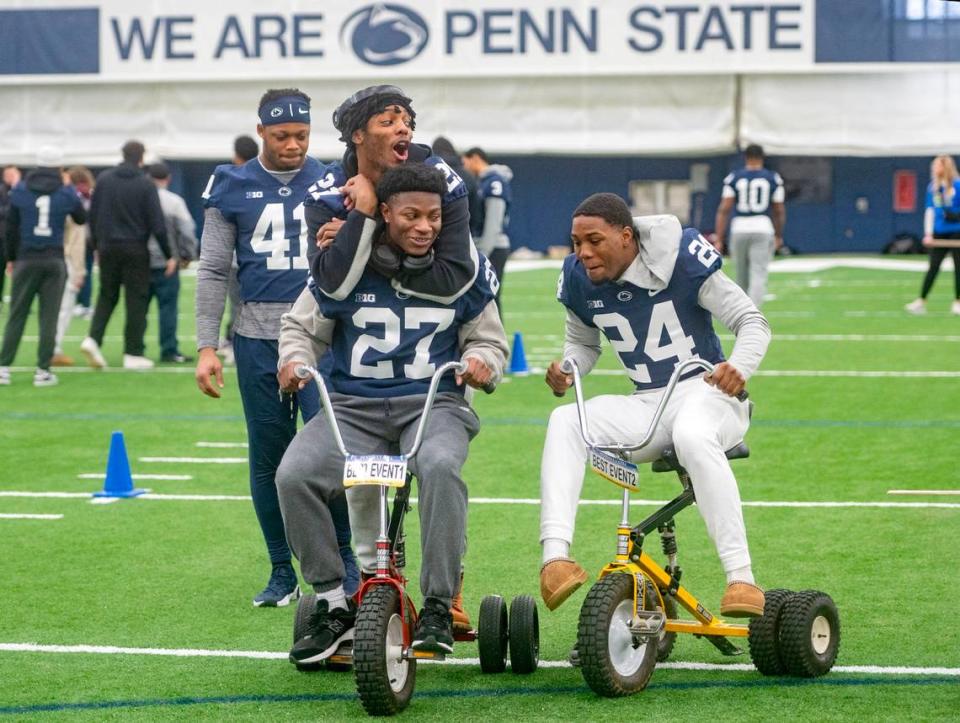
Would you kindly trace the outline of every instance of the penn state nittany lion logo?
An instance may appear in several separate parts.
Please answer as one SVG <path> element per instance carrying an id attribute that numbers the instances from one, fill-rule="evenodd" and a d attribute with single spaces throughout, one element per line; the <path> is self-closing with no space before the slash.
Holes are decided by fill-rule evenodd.
<path id="1" fill-rule="evenodd" d="M 422 17 L 412 9 L 393 4 L 380 3 L 359 9 L 349 16 L 342 26 L 340 35 L 341 45 L 350 47 L 357 57 L 369 64 L 383 66 L 400 64 L 410 61 L 419 55 L 428 42 L 429 34 L 428 26 Z"/>

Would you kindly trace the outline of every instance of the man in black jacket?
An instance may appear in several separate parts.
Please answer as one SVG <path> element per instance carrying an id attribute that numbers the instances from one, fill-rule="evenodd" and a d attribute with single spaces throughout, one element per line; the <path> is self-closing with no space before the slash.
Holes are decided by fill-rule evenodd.
<path id="1" fill-rule="evenodd" d="M 100 276 L 100 290 L 89 333 L 80 346 L 92 367 L 102 368 L 107 365 L 100 349 L 106 327 L 119 300 L 121 285 L 125 291 L 124 369 L 147 369 L 154 366 L 153 361 L 144 357 L 144 336 L 149 299 L 150 277 L 148 242 L 153 234 L 166 260 L 168 276 L 176 269 L 177 259 L 171 254 L 165 222 L 156 187 L 141 171 L 145 149 L 141 142 L 130 140 L 122 147 L 123 163 L 99 175 L 91 203 L 90 224 L 94 246 L 99 254 Z"/>

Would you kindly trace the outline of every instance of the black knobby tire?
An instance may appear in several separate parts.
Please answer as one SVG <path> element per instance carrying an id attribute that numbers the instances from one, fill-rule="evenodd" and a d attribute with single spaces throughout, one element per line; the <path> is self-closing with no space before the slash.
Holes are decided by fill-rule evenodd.
<path id="1" fill-rule="evenodd" d="M 677 632 L 669 632 L 665 629 L 661 632 L 657 647 L 657 662 L 663 662 L 668 660 L 676 642 L 677 636 Z M 678 609 L 675 599 L 664 589 L 660 590 L 663 601 L 663 612 L 668 620 L 674 620 L 678 619 Z"/>
<path id="2" fill-rule="evenodd" d="M 782 659 L 780 638 L 781 634 L 781 623 L 784 606 L 788 599 L 796 593 L 782 588 L 765 591 L 764 614 L 760 617 L 751 619 L 749 623 L 748 643 L 751 660 L 762 675 L 773 676 L 785 675 L 787 671 Z"/>
<path id="3" fill-rule="evenodd" d="M 403 623 L 400 618 L 401 602 L 399 591 L 389 585 L 380 585 L 369 591 L 364 597 L 358 611 L 355 630 L 353 660 L 357 690 L 361 703 L 369 715 L 394 715 L 407 707 L 415 686 L 416 660 L 400 660 L 395 655 L 388 658 L 388 648 L 402 652 Z"/>
<path id="4" fill-rule="evenodd" d="M 787 672 L 795 676 L 809 678 L 820 676 L 829 672 L 836 660 L 840 643 L 840 625 L 837 607 L 830 596 L 820 591 L 809 590 L 794 594 L 784 606 L 781 622 L 781 653 Z"/>
<path id="5" fill-rule="evenodd" d="M 616 697 L 634 694 L 647 686 L 656 664 L 657 645 L 648 640 L 634 648 L 627 626 L 633 612 L 634 577 L 630 575 L 614 573 L 603 577 L 588 593 L 582 606 L 578 625 L 577 648 L 584 678 L 593 691 L 605 697 Z M 645 597 L 645 608 L 655 609 L 655 594 L 649 591 Z"/>
<path id="6" fill-rule="evenodd" d="M 508 621 L 507 606 L 505 600 L 500 595 L 488 595 L 482 599 L 480 609 L 477 634 L 478 648 L 481 669 L 483 673 L 502 673 L 506 668 L 508 641 Z"/>
<path id="7" fill-rule="evenodd" d="M 509 621 L 509 646 L 512 672 L 516 674 L 531 674 L 538 668 L 540 642 L 538 612 L 534 598 L 529 595 L 520 595 L 513 599 L 510 606 Z"/>
<path id="8" fill-rule="evenodd" d="M 295 615 L 293 631 L 293 640 L 294 644 L 299 640 L 306 635 L 309 619 L 316 608 L 316 593 L 310 593 L 301 596 L 298 601 Z M 315 663 L 295 663 L 296 669 L 301 672 L 315 672 L 320 670 L 324 667 L 322 662 Z"/>

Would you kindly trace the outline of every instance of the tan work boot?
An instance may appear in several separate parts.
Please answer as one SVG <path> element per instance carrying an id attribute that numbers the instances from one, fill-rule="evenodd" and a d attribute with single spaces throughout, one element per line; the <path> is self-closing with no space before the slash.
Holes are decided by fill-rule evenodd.
<path id="1" fill-rule="evenodd" d="M 451 602 L 451 609 L 453 629 L 454 635 L 469 633 L 472 629 L 472 625 L 468 615 L 464 609 L 462 592 L 463 588 L 464 573 L 461 572 L 459 587 Z"/>
<path id="2" fill-rule="evenodd" d="M 540 581 L 541 595 L 546 605 L 551 611 L 557 608 L 579 588 L 587 579 L 587 572 L 573 560 L 565 558 L 558 558 L 546 562 L 542 567 L 540 573 Z"/>
<path id="3" fill-rule="evenodd" d="M 758 617 L 763 615 L 765 600 L 763 591 L 755 585 L 740 581 L 735 581 L 728 584 L 721 602 L 720 612 L 722 616 L 735 618 L 750 617 Z"/>

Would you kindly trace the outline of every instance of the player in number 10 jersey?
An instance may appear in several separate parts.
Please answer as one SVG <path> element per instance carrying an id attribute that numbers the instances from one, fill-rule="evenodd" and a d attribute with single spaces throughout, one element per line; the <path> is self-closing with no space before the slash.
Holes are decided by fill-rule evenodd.
<path id="1" fill-rule="evenodd" d="M 721 604 L 721 614 L 732 617 L 761 615 L 764 607 L 764 594 L 754 583 L 738 488 L 724 452 L 742 440 L 749 424 L 749 404 L 735 399 L 763 357 L 770 338 L 768 323 L 747 296 L 721 271 L 721 257 L 695 229 L 682 230 L 677 218 L 669 215 L 632 218 L 624 201 L 614 194 L 596 194 L 583 201 L 574 213 L 572 232 L 575 254 L 566 259 L 558 285 L 558 298 L 567 310 L 564 357 L 574 357 L 582 374 L 587 374 L 599 358 L 601 333 L 607 338 L 637 390 L 632 396 L 604 395 L 588 400 L 591 431 L 599 443 L 639 441 L 644 435 L 676 363 L 697 356 L 716 365 L 710 379 L 696 373 L 679 382 L 650 443 L 633 456 L 635 462 L 653 461 L 671 444 L 690 475 L 700 510 L 726 573 L 728 585 Z M 580 436 L 577 407 L 571 404 L 555 408 L 549 421 L 541 467 L 541 542 L 544 548 L 540 590 L 548 608 L 555 609 L 586 580 L 586 572 L 569 556 L 587 449 Z M 733 351 L 726 362 L 712 324 L 714 315 L 737 336 Z M 563 395 L 573 381 L 555 360 L 548 369 L 546 381 L 554 392 Z"/>
<path id="2" fill-rule="evenodd" d="M 310 99 L 298 89 L 269 90 L 260 101 L 258 132 L 263 141 L 262 154 L 241 166 L 223 165 L 216 168 L 203 195 L 206 208 L 197 287 L 197 338 L 199 357 L 196 373 L 198 386 L 207 396 L 220 397 L 216 384 L 222 388 L 222 365 L 216 354 L 232 259 L 236 252 L 241 302 L 233 340 L 238 380 L 248 431 L 251 494 L 272 565 L 272 572 L 266 588 L 254 598 L 254 606 L 282 606 L 299 597 L 299 590 L 276 491 L 275 471 L 296 431 L 296 406 L 300 407 L 305 423 L 319 411 L 319 394 L 315 384 L 300 390 L 294 397 L 282 398 L 276 376 L 280 319 L 304 289 L 308 273 L 307 238 L 303 201 L 307 188 L 322 175 L 323 166 L 307 155 L 310 126 Z M 350 545 L 350 529 L 345 500 L 331 505 L 340 553 L 348 572 L 348 589 L 358 584 L 359 575 Z"/>

